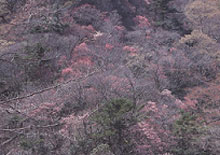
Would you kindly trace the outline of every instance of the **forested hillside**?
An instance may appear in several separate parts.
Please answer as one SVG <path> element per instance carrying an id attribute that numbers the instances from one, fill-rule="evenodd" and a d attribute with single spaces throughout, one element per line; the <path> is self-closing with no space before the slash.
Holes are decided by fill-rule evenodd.
<path id="1" fill-rule="evenodd" d="M 0 0 L 0 155 L 220 155 L 220 149 L 220 0 Z"/>

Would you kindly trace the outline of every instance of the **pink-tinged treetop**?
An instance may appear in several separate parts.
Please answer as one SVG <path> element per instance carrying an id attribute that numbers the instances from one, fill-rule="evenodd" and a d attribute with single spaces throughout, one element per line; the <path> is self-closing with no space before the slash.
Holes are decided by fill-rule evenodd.
<path id="1" fill-rule="evenodd" d="M 63 69 L 61 74 L 64 76 L 67 74 L 68 74 L 73 72 L 73 69 L 69 67 L 64 69 Z"/>
<path id="2" fill-rule="evenodd" d="M 137 49 L 131 46 L 124 46 L 123 49 L 124 51 L 131 52 L 137 52 Z"/>
<path id="3" fill-rule="evenodd" d="M 197 100 L 193 100 L 188 97 L 184 97 L 184 102 L 183 100 L 184 106 L 185 107 L 181 107 L 186 109 L 187 108 L 195 108 L 197 103 L 199 102 Z"/>
<path id="4" fill-rule="evenodd" d="M 138 16 L 135 17 L 135 19 L 137 22 L 139 27 L 141 28 L 145 28 L 150 26 L 151 25 L 149 21 L 146 17 L 138 15 Z"/>
<path id="5" fill-rule="evenodd" d="M 171 123 L 172 122 L 173 118 L 169 118 L 166 117 L 170 117 L 169 115 L 170 111 L 170 107 L 168 105 L 155 102 L 151 101 L 148 101 L 145 105 L 141 112 L 145 113 L 148 117 L 144 119 L 132 128 L 131 131 L 136 138 L 136 142 L 138 154 L 148 154 L 150 155 L 161 154 L 169 150 L 170 147 L 175 143 L 171 133 L 169 129 L 168 128 L 164 128 L 168 122 L 167 122 L 163 122 L 164 118 L 167 121 L 169 121 L 166 119 L 170 119 Z M 169 90 L 165 89 L 161 94 L 169 98 L 174 98 L 175 103 L 175 99 Z M 176 104 L 174 103 L 169 103 L 172 104 Z"/>
<path id="6" fill-rule="evenodd" d="M 72 64 L 73 67 L 80 66 L 78 67 L 82 66 L 86 66 L 87 67 L 95 65 L 94 64 L 91 59 L 91 57 L 87 56 L 82 57 L 78 58 L 75 62 L 73 59 Z"/>
<path id="7" fill-rule="evenodd" d="M 167 89 L 166 89 L 162 91 L 161 94 L 166 96 L 173 100 L 174 100 L 174 101 L 173 105 L 174 104 L 180 108 L 183 109 L 192 108 L 196 106 L 194 105 L 198 102 L 195 100 L 193 100 L 187 97 L 184 97 L 184 101 L 180 101 L 182 100 L 176 98 L 176 97 L 172 95 L 172 92 Z"/>
<path id="8" fill-rule="evenodd" d="M 75 47 L 74 51 L 78 52 L 83 51 L 89 51 L 89 49 L 86 43 L 82 42 L 84 43 L 82 43 Z"/>
<path id="9" fill-rule="evenodd" d="M 115 47 L 114 46 L 108 43 L 105 45 L 105 47 L 107 50 L 111 50 Z"/>
<path id="10" fill-rule="evenodd" d="M 117 26 L 114 27 L 119 31 L 124 31 L 125 29 L 125 27 L 117 25 Z"/>
<path id="11" fill-rule="evenodd" d="M 91 25 L 87 25 L 89 26 L 82 26 L 82 28 L 87 30 L 93 33 L 95 33 L 96 32 L 93 26 Z"/>
<path id="12" fill-rule="evenodd" d="M 139 123 L 132 128 L 132 132 L 136 139 L 137 150 L 138 154 L 144 154 L 155 155 L 155 153 L 159 154 L 165 152 L 169 149 L 170 142 L 171 137 L 168 135 L 170 134 L 168 130 L 165 130 L 163 129 L 152 121 L 148 120 L 147 120 Z"/>

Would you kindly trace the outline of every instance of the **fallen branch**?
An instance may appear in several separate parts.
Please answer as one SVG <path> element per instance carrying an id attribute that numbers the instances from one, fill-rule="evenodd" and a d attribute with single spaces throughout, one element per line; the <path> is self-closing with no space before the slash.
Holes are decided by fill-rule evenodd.
<path id="1" fill-rule="evenodd" d="M 77 79 L 73 79 L 62 83 L 60 83 L 56 85 L 50 86 L 52 87 L 47 87 L 47 88 L 36 91 L 31 93 L 27 95 L 14 98 L 1 102 L 0 103 L 0 104 L 4 104 L 10 102 L 18 100 L 20 100 L 31 97 L 35 95 L 40 94 L 44 92 L 48 91 L 52 89 L 56 89 L 58 87 L 68 84 L 72 82 L 77 83 L 82 80 L 85 79 L 90 76 L 94 74 L 99 72 L 101 70 L 97 69 L 96 70 L 88 74 L 83 77 Z"/>
<path id="2" fill-rule="evenodd" d="M 44 126 L 35 126 L 31 125 L 24 127 L 20 128 L 6 129 L 0 129 L 0 131 L 9 132 L 14 132 L 19 130 L 19 131 L 21 130 L 32 129 L 36 128 L 40 129 L 45 128 L 50 128 L 60 126 L 64 124 L 60 123 L 55 123 L 57 124 L 53 124 Z"/>
<path id="3" fill-rule="evenodd" d="M 0 146 L 3 146 L 9 143 L 15 139 L 20 135 L 21 135 L 21 133 L 17 135 L 16 135 L 11 138 L 7 140 L 2 143 L 1 144 Z"/>

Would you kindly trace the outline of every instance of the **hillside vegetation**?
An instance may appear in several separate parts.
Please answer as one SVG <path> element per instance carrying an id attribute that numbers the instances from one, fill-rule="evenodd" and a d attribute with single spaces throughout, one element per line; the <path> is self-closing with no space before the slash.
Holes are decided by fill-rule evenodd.
<path id="1" fill-rule="evenodd" d="M 220 29 L 220 0 L 214 0 L 76 0 L 0 0 L 0 155 L 220 155 Z"/>

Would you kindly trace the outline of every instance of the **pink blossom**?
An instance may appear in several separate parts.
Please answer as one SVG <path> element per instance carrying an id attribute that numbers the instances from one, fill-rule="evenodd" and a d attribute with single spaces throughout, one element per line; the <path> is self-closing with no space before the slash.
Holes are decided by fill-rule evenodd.
<path id="1" fill-rule="evenodd" d="M 184 97 L 184 101 L 185 99 L 184 103 L 185 105 L 191 107 L 192 108 L 193 106 L 194 108 L 197 103 L 197 100 L 191 100 L 190 98 L 186 97 Z"/>
<path id="2" fill-rule="evenodd" d="M 172 93 L 170 90 L 166 89 L 165 89 L 161 92 L 162 95 L 171 96 L 172 96 L 171 92 Z"/>
<path id="3" fill-rule="evenodd" d="M 122 26 L 115 26 L 116 29 L 120 31 L 122 31 L 126 29 Z"/>
<path id="4" fill-rule="evenodd" d="M 131 52 L 137 52 L 137 49 L 131 46 L 124 46 L 123 49 L 124 51 Z"/>
<path id="5" fill-rule="evenodd" d="M 151 36 L 146 35 L 146 39 L 151 39 Z"/>
<path id="6" fill-rule="evenodd" d="M 151 31 L 146 31 L 146 39 L 151 39 L 150 32 Z"/>
<path id="7" fill-rule="evenodd" d="M 136 18 L 135 18 L 137 21 L 139 25 L 138 26 L 142 28 L 145 27 L 147 27 L 151 25 L 149 21 L 146 17 L 142 16 L 136 16 Z"/>
<path id="8" fill-rule="evenodd" d="M 95 30 L 93 26 L 91 25 L 87 25 L 89 26 L 82 26 L 82 28 L 83 28 L 90 31 L 91 32 L 95 32 Z"/>
<path id="9" fill-rule="evenodd" d="M 92 61 L 88 58 L 82 58 L 78 60 L 78 63 L 81 64 L 88 65 L 92 65 Z"/>
<path id="10" fill-rule="evenodd" d="M 181 100 L 177 99 L 176 99 L 174 103 L 180 107 L 180 108 L 185 109 L 186 107 L 186 106 Z"/>
<path id="11" fill-rule="evenodd" d="M 110 19 L 108 18 L 104 18 L 105 23 L 106 22 L 110 22 Z"/>
<path id="12" fill-rule="evenodd" d="M 170 52 L 172 52 L 178 49 L 174 48 L 173 46 L 171 49 L 170 47 Z"/>
<path id="13" fill-rule="evenodd" d="M 159 111 L 157 107 L 155 102 L 150 101 L 147 103 L 148 111 L 157 112 Z"/>
<path id="14" fill-rule="evenodd" d="M 63 65 L 66 61 L 67 60 L 66 56 L 61 56 L 58 62 L 59 65 Z"/>
<path id="15" fill-rule="evenodd" d="M 71 62 L 73 63 L 73 67 L 76 65 L 82 65 L 93 66 L 93 63 L 90 57 L 82 57 L 80 58 L 79 58 L 75 61 Z"/>
<path id="16" fill-rule="evenodd" d="M 138 55 L 137 53 L 132 52 L 128 54 L 130 55 L 128 56 L 134 57 Z"/>
<path id="17" fill-rule="evenodd" d="M 106 49 L 111 50 L 115 47 L 114 46 L 108 43 L 105 45 L 105 47 Z"/>
<path id="18" fill-rule="evenodd" d="M 65 74 L 73 73 L 73 69 L 69 67 L 62 70 L 62 75 L 67 75 Z"/>
<path id="19" fill-rule="evenodd" d="M 75 47 L 75 51 L 78 51 L 76 52 L 81 51 L 89 51 L 87 44 L 83 42 L 84 43 L 82 43 L 79 45 Z"/>

